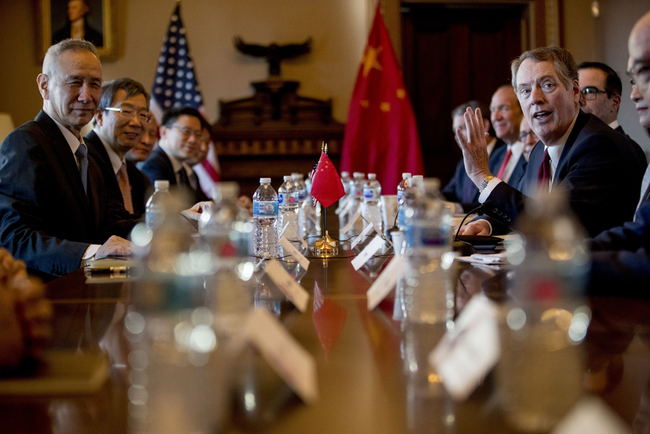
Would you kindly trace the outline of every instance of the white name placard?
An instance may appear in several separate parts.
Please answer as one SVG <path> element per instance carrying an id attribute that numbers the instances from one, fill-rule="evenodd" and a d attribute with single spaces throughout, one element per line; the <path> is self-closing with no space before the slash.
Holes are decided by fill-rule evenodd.
<path id="1" fill-rule="evenodd" d="M 309 260 L 288 241 L 285 237 L 281 237 L 280 243 L 285 250 L 306 270 L 309 268 Z"/>
<path id="2" fill-rule="evenodd" d="M 395 287 L 396 283 L 406 268 L 407 262 L 405 258 L 396 255 L 390 262 L 371 286 L 367 292 L 367 307 L 369 311 L 373 310 L 390 292 Z"/>
<path id="3" fill-rule="evenodd" d="M 298 309 L 303 314 L 307 309 L 309 294 L 300 284 L 296 282 L 286 270 L 282 266 L 279 262 L 272 258 L 264 270 L 278 287 L 285 295 Z"/>
<path id="4" fill-rule="evenodd" d="M 556 426 L 550 434 L 581 434 L 585 433 L 594 434 L 631 434 L 631 432 L 624 422 L 599 398 L 592 396 L 586 396 L 580 400 L 570 412 Z"/>
<path id="5" fill-rule="evenodd" d="M 374 229 L 376 232 L 376 229 L 372 223 L 368 225 L 367 225 L 365 229 L 357 236 L 353 242 L 352 241 L 351 248 L 357 247 L 356 246 Z"/>
<path id="6" fill-rule="evenodd" d="M 355 270 L 358 270 L 364 264 L 381 248 L 384 243 L 384 241 L 380 235 L 376 235 L 374 239 L 352 260 L 352 264 Z"/>
<path id="7" fill-rule="evenodd" d="M 305 403 L 312 404 L 318 401 L 319 397 L 317 379 L 316 362 L 312 355 L 302 348 L 292 335 L 265 309 L 256 309 L 249 316 L 246 323 L 244 334 L 244 338 L 258 349 L 261 355 L 274 370 Z"/>
<path id="8" fill-rule="evenodd" d="M 360 218 L 361 214 L 361 210 L 358 210 L 353 216 L 351 220 L 348 223 L 343 229 L 342 231 L 343 233 L 347 233 L 354 225 L 356 221 Z"/>
<path id="9" fill-rule="evenodd" d="M 436 369 L 442 378 L 445 387 L 455 401 L 465 401 L 487 374 L 496 364 L 500 356 L 500 345 L 496 305 L 483 295 L 477 295 L 472 298 L 455 322 L 454 328 L 446 333 L 429 357 L 429 361 Z"/>

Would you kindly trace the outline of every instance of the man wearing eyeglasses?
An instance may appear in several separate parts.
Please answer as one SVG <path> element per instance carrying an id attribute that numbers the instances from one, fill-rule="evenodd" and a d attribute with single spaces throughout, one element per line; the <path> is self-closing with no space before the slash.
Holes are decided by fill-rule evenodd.
<path id="1" fill-rule="evenodd" d="M 91 258 L 99 259 L 112 255 L 128 255 L 131 251 L 131 243 L 125 239 L 136 221 L 123 219 L 118 204 L 109 200 L 101 173 L 93 159 L 88 157 L 86 145 L 81 136 L 81 130 L 94 117 L 101 96 L 102 68 L 94 46 L 87 41 L 67 39 L 49 48 L 43 62 L 42 73 L 38 75 L 37 85 L 43 99 L 43 108 L 36 118 L 13 131 L 0 146 L 0 245 L 8 249 L 15 258 L 23 260 L 31 273 L 50 278 L 71 272 L 80 267 L 83 261 Z"/>
<path id="2" fill-rule="evenodd" d="M 646 160 L 645 154 L 640 146 L 625 133 L 622 127 L 618 123 L 617 118 L 621 102 L 622 84 L 621 80 L 617 73 L 609 66 L 600 62 L 583 62 L 578 66 L 579 84 L 581 98 L 580 103 L 583 112 L 592 114 L 599 118 L 615 130 L 625 135 L 632 144 L 640 159 L 645 162 Z"/>
<path id="3" fill-rule="evenodd" d="M 125 159 L 126 153 L 138 145 L 144 133 L 145 126 L 151 122 L 149 111 L 149 95 L 140 83 L 128 78 L 122 78 L 104 84 L 93 131 L 86 136 L 85 141 L 88 145 L 90 155 L 99 165 L 108 190 L 115 200 L 122 203 L 126 211 L 134 218 L 138 218 L 144 213 L 146 196 L 151 186 L 147 177 L 137 169 L 135 165 Z"/>
<path id="4" fill-rule="evenodd" d="M 171 186 L 179 186 L 191 190 L 192 194 L 188 201 L 194 203 L 209 200 L 200 187 L 198 179 L 191 166 L 195 162 L 203 137 L 202 129 L 207 123 L 196 109 L 188 107 L 173 109 L 164 114 L 161 123 L 159 145 L 145 162 L 139 164 L 138 168 L 149 178 L 152 183 L 158 180 L 168 180 Z"/>

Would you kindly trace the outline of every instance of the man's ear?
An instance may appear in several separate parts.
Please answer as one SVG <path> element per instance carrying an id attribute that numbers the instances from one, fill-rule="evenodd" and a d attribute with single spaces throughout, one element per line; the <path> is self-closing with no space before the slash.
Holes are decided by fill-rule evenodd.
<path id="1" fill-rule="evenodd" d="M 617 113 L 618 113 L 620 107 L 621 99 L 620 95 L 612 95 L 612 97 L 611 98 L 614 104 L 613 103 L 613 108 L 616 114 Z"/>
<path id="2" fill-rule="evenodd" d="M 103 115 L 104 111 L 100 109 L 98 109 L 95 115 L 95 121 L 97 126 L 103 126 Z"/>
<path id="3" fill-rule="evenodd" d="M 40 73 L 37 77 L 37 83 L 39 91 L 41 95 L 44 100 L 49 100 L 49 92 L 48 88 L 49 82 L 49 78 L 46 74 L 42 73 Z"/>

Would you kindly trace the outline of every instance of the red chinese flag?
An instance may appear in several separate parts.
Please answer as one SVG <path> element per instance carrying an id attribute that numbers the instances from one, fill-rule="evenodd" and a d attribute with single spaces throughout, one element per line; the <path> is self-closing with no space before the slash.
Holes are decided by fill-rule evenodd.
<path id="1" fill-rule="evenodd" d="M 380 11 L 378 3 L 373 24 L 357 77 L 349 110 L 342 151 L 341 170 L 352 172 L 376 173 L 384 194 L 395 194 L 397 186 L 401 180 L 401 173 L 424 174 L 421 152 L 414 113 L 403 83 L 403 79 L 384 23 Z"/>
<path id="2" fill-rule="evenodd" d="M 325 152 L 322 153 L 312 178 L 311 195 L 326 208 L 330 206 L 336 202 L 344 195 L 345 191 L 337 171 L 333 164 Z"/>

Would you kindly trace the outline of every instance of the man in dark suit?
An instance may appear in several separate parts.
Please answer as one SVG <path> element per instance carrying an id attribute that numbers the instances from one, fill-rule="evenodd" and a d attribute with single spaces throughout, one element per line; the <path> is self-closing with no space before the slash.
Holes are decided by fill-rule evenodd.
<path id="1" fill-rule="evenodd" d="M 479 193 L 477 188 L 467 176 L 462 158 L 457 167 L 454 176 L 446 186 L 442 189 L 442 193 L 446 200 L 453 203 L 454 208 L 453 211 L 457 214 L 467 213 L 479 206 L 478 199 Z M 483 120 L 486 131 L 491 131 L 489 115 L 489 110 L 477 101 L 473 100 L 456 107 L 452 112 L 452 127 L 455 132 L 458 127 L 461 131 L 461 138 L 464 138 L 465 123 L 463 115 L 468 106 L 474 110 L 480 107 L 483 115 Z M 491 135 L 487 139 L 487 151 L 490 156 L 489 162 L 490 166 L 490 170 L 497 171 L 501 161 L 493 158 L 494 150 L 504 145 L 503 141 Z"/>
<path id="2" fill-rule="evenodd" d="M 192 171 L 192 166 L 195 162 L 203 136 L 202 130 L 206 122 L 198 111 L 190 107 L 186 107 L 178 109 L 172 109 L 164 114 L 161 122 L 159 146 L 154 150 L 146 161 L 139 163 L 138 167 L 153 183 L 157 180 L 168 180 L 171 186 L 179 186 L 189 191 L 188 203 L 200 202 L 209 200 L 200 187 L 197 175 Z"/>
<path id="3" fill-rule="evenodd" d="M 578 66 L 579 80 L 579 84 L 581 96 L 581 108 L 586 113 L 590 113 L 598 117 L 612 128 L 624 135 L 631 141 L 636 151 L 639 155 L 643 162 L 646 160 L 645 154 L 640 146 L 627 135 L 619 124 L 617 118 L 620 106 L 622 89 L 622 83 L 620 78 L 616 72 L 606 64 L 599 62 L 583 62 Z"/>
<path id="4" fill-rule="evenodd" d="M 526 172 L 518 190 L 493 177 L 488 167 L 482 128 L 476 113 L 466 112 L 468 139 L 463 145 L 464 160 L 468 174 L 481 191 L 479 201 L 483 203 L 482 211 L 501 224 L 510 227 L 522 210 L 525 196 L 533 194 L 536 188 L 550 189 L 559 187 L 567 190 L 570 207 L 591 236 L 609 228 L 620 225 L 632 217 L 637 201 L 641 180 L 645 166 L 629 141 L 622 135 L 614 131 L 598 118 L 579 111 L 580 98 L 577 69 L 571 54 L 566 50 L 554 47 L 545 47 L 525 52 L 512 64 L 513 88 L 517 89 L 517 94 L 528 122 L 541 141 L 532 151 Z M 473 222 L 460 229 L 462 234 L 489 235 L 494 229 L 486 219 Z"/>
<path id="5" fill-rule="evenodd" d="M 123 203 L 125 209 L 135 218 L 139 218 L 145 212 L 145 204 L 151 185 L 147 177 L 125 158 L 126 153 L 138 145 L 142 138 L 145 127 L 153 119 L 149 112 L 149 95 L 141 84 L 129 78 L 122 78 L 104 84 L 93 131 L 85 139 L 91 156 L 99 165 L 107 188 L 115 200 Z"/>
<path id="6" fill-rule="evenodd" d="M 623 295 L 650 297 L 650 222 L 650 168 L 648 168 L 644 176 L 637 210 L 633 221 L 606 231 L 591 239 L 592 261 L 589 289 L 591 294 L 625 296 Z M 631 97 L 638 111 L 640 123 L 650 135 L 650 78 L 650 25 L 650 11 L 635 24 L 628 41 L 629 58 L 628 63 L 628 71 L 633 83 Z"/>
<path id="7" fill-rule="evenodd" d="M 0 147 L 0 244 L 11 252 L 13 256 L 24 261 L 29 269 L 45 277 L 59 276 L 79 268 L 84 259 L 101 258 L 114 254 L 119 255 L 130 254 L 130 242 L 113 234 L 126 236 L 135 222 L 120 220 L 125 215 L 108 200 L 100 170 L 88 154 L 79 131 L 94 117 L 101 94 L 102 70 L 93 45 L 83 40 L 66 40 L 49 48 L 44 60 L 42 72 L 37 79 L 38 87 L 43 99 L 43 109 L 34 120 L 24 124 L 9 135 Z"/>

